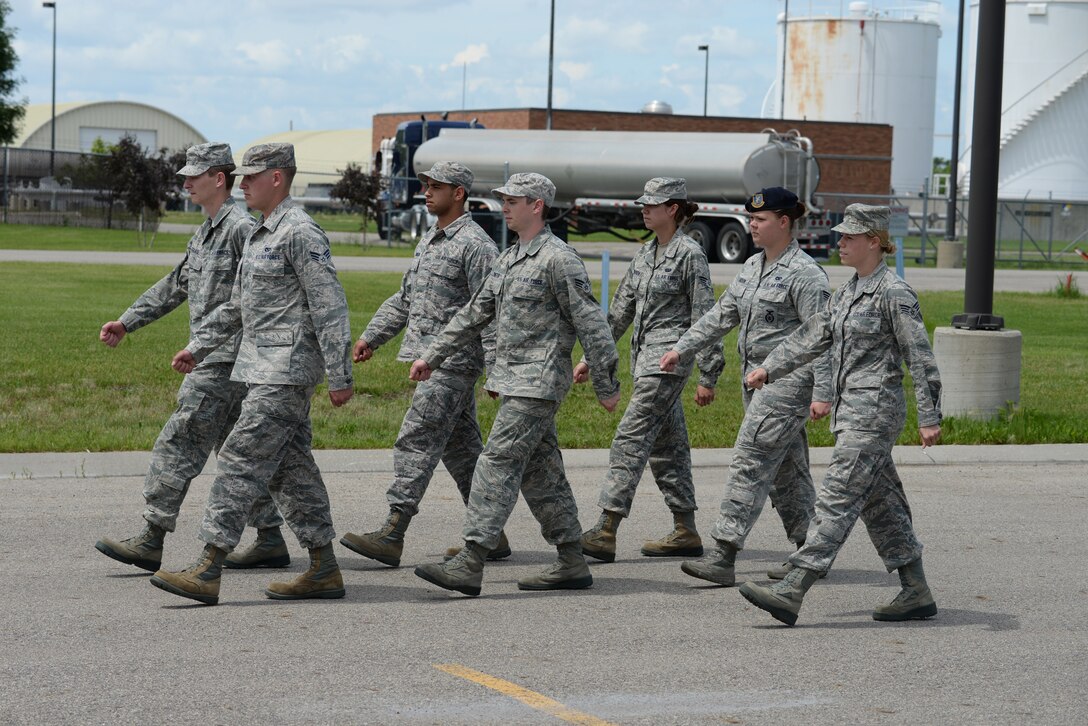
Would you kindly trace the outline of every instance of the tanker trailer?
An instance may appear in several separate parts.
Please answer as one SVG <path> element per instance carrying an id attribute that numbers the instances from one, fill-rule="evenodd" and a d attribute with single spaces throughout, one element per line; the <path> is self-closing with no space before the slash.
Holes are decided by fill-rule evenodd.
<path id="1" fill-rule="evenodd" d="M 571 232 L 582 234 L 606 231 L 628 240 L 616 230 L 646 234 L 639 207 L 631 201 L 641 195 L 645 181 L 655 176 L 675 176 L 687 179 L 689 197 L 700 205 L 700 212 L 688 226 L 686 232 L 703 245 L 709 258 L 725 262 L 741 262 L 753 252 L 743 202 L 762 187 L 781 186 L 794 190 L 812 211 L 796 235 L 804 247 L 813 252 L 826 251 L 828 245 L 819 243 L 829 226 L 813 200 L 820 175 L 810 141 L 795 132 L 729 133 L 505 130 L 444 128 L 437 136 L 417 147 L 413 156 L 415 169 L 425 169 L 438 160 L 458 160 L 471 168 L 476 176 L 472 192 L 480 206 L 490 199 L 490 190 L 501 185 L 511 173 L 534 171 L 549 177 L 557 186 L 556 203 L 549 221 L 554 232 L 564 238 Z"/>

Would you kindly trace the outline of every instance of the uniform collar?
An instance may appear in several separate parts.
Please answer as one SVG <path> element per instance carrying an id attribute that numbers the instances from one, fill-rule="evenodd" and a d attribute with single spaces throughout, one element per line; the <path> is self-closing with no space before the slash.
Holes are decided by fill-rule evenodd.
<path id="1" fill-rule="evenodd" d="M 439 239 L 451 238 L 471 220 L 471 215 L 467 212 L 462 215 L 453 221 L 444 228 L 439 229 L 436 224 L 434 230 L 434 234 L 431 240 Z"/>
<path id="2" fill-rule="evenodd" d="M 289 194 L 272 212 L 267 218 L 261 220 L 260 225 L 272 232 L 276 230 L 283 217 L 292 209 L 295 207 L 294 201 Z"/>
<path id="3" fill-rule="evenodd" d="M 524 256 L 528 257 L 535 256 L 546 242 L 551 238 L 552 234 L 549 227 L 545 226 L 536 236 L 531 239 L 527 245 L 522 245 L 519 240 L 519 251 L 518 258 Z"/>
<path id="4" fill-rule="evenodd" d="M 211 220 L 210 224 L 214 229 L 222 222 L 235 206 L 236 202 L 233 197 L 227 197 L 221 205 L 215 216 Z"/>
<path id="5" fill-rule="evenodd" d="M 888 270 L 886 263 L 882 259 L 865 282 L 863 286 L 859 287 L 857 282 L 861 281 L 856 272 L 854 276 L 855 288 L 855 295 L 864 294 L 872 294 L 877 289 Z"/>
<path id="6" fill-rule="evenodd" d="M 676 257 L 683 240 L 687 237 L 679 228 L 674 233 L 670 240 L 663 250 L 663 256 L 667 258 L 672 258 Z M 657 244 L 660 244 L 659 239 Z"/>
<path id="7" fill-rule="evenodd" d="M 771 264 L 764 267 L 764 275 L 778 266 L 789 268 L 793 260 L 800 251 L 799 243 L 794 239 L 792 239 L 782 253 Z M 766 253 L 764 252 L 764 259 L 766 262 Z"/>

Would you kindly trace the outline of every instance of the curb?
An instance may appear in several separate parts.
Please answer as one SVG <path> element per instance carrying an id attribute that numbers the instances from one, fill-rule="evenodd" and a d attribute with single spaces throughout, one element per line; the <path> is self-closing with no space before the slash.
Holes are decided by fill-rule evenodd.
<path id="1" fill-rule="evenodd" d="M 1088 463 L 1088 444 L 1041 444 L 1037 445 L 951 445 L 934 447 L 923 451 L 919 446 L 897 446 L 892 450 L 896 466 L 923 466 L 1084 464 Z M 145 451 L 129 452 L 80 452 L 8 453 L 0 454 L 0 480 L 15 480 L 120 477 L 145 475 L 149 461 L 149 453 Z M 328 473 L 393 473 L 392 449 L 370 450 L 318 450 L 313 453 L 321 471 Z M 608 466 L 609 453 L 608 449 L 565 449 L 562 455 L 568 469 L 604 469 Z M 693 449 L 692 456 L 693 468 L 728 468 L 732 458 L 732 448 L 718 449 Z M 831 460 L 832 447 L 815 447 L 810 449 L 810 461 L 813 466 L 827 466 Z M 210 458 L 202 473 L 206 475 L 215 474 L 215 461 Z"/>

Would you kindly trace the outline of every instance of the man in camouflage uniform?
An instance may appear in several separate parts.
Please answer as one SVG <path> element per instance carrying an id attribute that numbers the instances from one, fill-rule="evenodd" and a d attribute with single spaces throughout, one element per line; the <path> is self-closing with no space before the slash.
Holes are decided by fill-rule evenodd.
<path id="1" fill-rule="evenodd" d="M 150 579 L 153 585 L 178 595 L 209 604 L 218 603 L 222 559 L 237 545 L 249 507 L 266 486 L 299 540 L 310 552 L 310 568 L 290 583 L 273 582 L 265 592 L 273 599 L 343 598 L 343 582 L 332 548 L 334 533 L 327 491 L 311 452 L 310 400 L 317 385 L 327 374 L 331 404 L 341 406 L 352 397 L 351 338 L 345 294 L 338 280 L 325 234 L 288 195 L 295 170 L 294 150 L 291 144 L 273 143 L 250 147 L 235 175 L 244 175 L 242 186 L 248 205 L 262 214 L 247 241 L 231 300 L 213 313 L 171 364 L 185 374 L 214 349 L 241 331 L 242 338 L 232 378 L 249 384 L 237 423 L 219 451 L 217 476 L 213 483 L 199 536 L 206 544 L 200 560 L 182 572 L 159 571 Z"/>
<path id="2" fill-rule="evenodd" d="M 178 406 L 156 440 L 144 486 L 146 528 L 138 535 L 119 541 L 104 537 L 94 545 L 97 550 L 116 560 L 152 571 L 160 568 L 165 534 L 174 531 L 180 507 L 192 480 L 201 472 L 212 449 L 219 447 L 237 418 L 246 385 L 229 380 L 240 340 L 236 335 L 210 354 L 183 382 L 177 394 Z M 140 296 L 119 319 L 102 325 L 100 340 L 115 348 L 125 335 L 159 319 L 188 299 L 191 334 L 195 335 L 212 311 L 229 300 L 245 239 L 253 225 L 253 218 L 231 198 L 234 165 L 229 144 L 207 143 L 188 148 L 185 166 L 176 172 L 185 179 L 183 186 L 208 217 L 189 241 L 185 256 L 176 268 Z M 224 566 L 249 567 L 284 567 L 291 562 L 279 528 L 283 521 L 266 491 L 261 493 L 255 501 L 248 523 L 258 529 L 258 540 L 249 552 L 232 554 Z"/>
<path id="3" fill-rule="evenodd" d="M 583 263 L 576 253 L 547 229 L 544 218 L 556 192 L 552 182 L 538 173 L 517 173 L 493 193 L 503 201 L 503 216 L 520 241 L 501 253 L 484 285 L 436 338 L 410 371 L 412 380 L 425 380 L 494 320 L 497 352 L 486 386 L 503 397 L 488 440 L 475 468 L 463 533 L 466 545 L 447 563 L 417 566 L 414 574 L 437 585 L 473 596 L 479 595 L 485 556 L 494 548 L 521 490 L 547 541 L 557 546 L 558 560 L 539 575 L 518 581 L 520 590 L 581 589 L 591 586 L 592 578 L 581 551 L 577 506 L 565 474 L 557 438 L 555 414 L 572 384 L 572 351 L 576 338 L 582 343 L 593 372 L 593 385 L 603 407 L 612 412 L 619 400 L 619 384 L 616 378 L 618 354 L 606 321 L 594 296 Z"/>
<path id="4" fill-rule="evenodd" d="M 745 415 L 737 439 L 719 517 L 712 533 L 716 544 L 703 560 L 683 563 L 682 568 L 687 574 L 727 586 L 734 585 L 735 553 L 742 548 L 769 495 L 781 518 L 789 538 L 798 545 L 803 544 L 813 508 L 815 494 L 809 467 L 805 421 L 827 415 L 831 393 L 826 357 L 814 366 L 806 366 L 764 390 L 756 393 L 742 388 Z M 753 239 L 762 252 L 750 258 L 712 309 L 693 326 L 660 361 L 665 371 L 739 326 L 738 344 L 742 377 L 762 363 L 764 357 L 802 323 L 825 308 L 831 291 L 824 270 L 792 240 L 792 215 L 799 217 L 804 211 L 795 194 L 781 187 L 764 189 L 747 201 Z"/>
<path id="5" fill-rule="evenodd" d="M 788 558 L 792 568 L 783 580 L 768 588 L 746 582 L 739 591 L 748 600 L 787 625 L 795 624 L 803 597 L 821 573 L 827 572 L 860 515 L 889 573 L 898 568 L 902 589 L 890 604 L 876 607 L 872 617 L 879 622 L 929 618 L 938 611 L 925 579 L 921 560 L 922 546 L 914 533 L 910 508 L 891 456 L 892 448 L 905 423 L 907 411 L 902 380 L 904 360 L 912 376 L 922 447 L 935 444 L 940 437 L 940 379 L 915 291 L 885 266 L 883 254 L 895 251 L 887 236 L 889 208 L 855 204 L 846 208 L 843 223 L 833 229 L 843 234 L 839 244 L 842 263 L 856 268 L 856 275 L 833 294 L 828 309 L 813 317 L 778 346 L 746 380 L 757 389 L 767 382 L 780 380 L 826 351 L 830 351 L 833 388 L 831 428 L 837 439 L 804 546 Z"/>
<path id="6" fill-rule="evenodd" d="M 634 493 L 648 463 L 673 517 L 675 529 L 659 540 L 645 543 L 640 552 L 646 556 L 702 556 L 702 543 L 695 526 L 694 513 L 697 508 L 691 472 L 690 444 L 681 397 L 692 368 L 691 361 L 668 373 L 659 368 L 660 356 L 715 303 L 706 255 L 698 244 L 678 229 L 688 214 L 686 179 L 659 177 L 650 180 L 637 201 L 652 225 L 672 231 L 671 239 L 656 238 L 645 244 L 630 264 L 609 306 L 608 319 L 614 339 L 618 340 L 631 325 L 631 368 L 634 381 L 632 396 L 612 442 L 609 469 L 598 500 L 603 513 L 596 526 L 582 535 L 583 553 L 610 563 L 616 555 L 616 533 L 621 519 L 629 516 Z M 724 367 L 721 344 L 708 346 L 699 354 L 700 377 L 695 400 L 700 407 L 713 401 L 716 382 Z M 581 382 L 590 371 L 584 360 L 575 369 L 575 382 Z"/>
<path id="7" fill-rule="evenodd" d="M 405 273 L 400 290 L 382 304 L 355 345 L 353 355 L 355 362 L 369 361 L 374 351 L 405 329 L 397 360 L 416 361 L 438 333 L 484 283 L 498 253 L 496 245 L 463 208 L 474 178 L 470 169 L 456 162 L 436 162 L 429 171 L 418 175 L 424 186 L 428 210 L 439 218 L 419 242 L 410 269 Z M 362 555 L 394 567 L 400 564 L 405 532 L 420 503 L 440 459 L 454 480 L 463 500 L 467 505 L 475 463 L 482 449 L 482 438 L 476 415 L 475 382 L 494 356 L 494 329 L 489 327 L 483 334 L 470 340 L 427 380 L 418 384 L 394 446 L 394 481 L 386 493 L 391 511 L 382 529 L 364 534 L 346 533 L 340 544 Z M 498 559 L 511 555 L 504 534 L 488 559 Z"/>

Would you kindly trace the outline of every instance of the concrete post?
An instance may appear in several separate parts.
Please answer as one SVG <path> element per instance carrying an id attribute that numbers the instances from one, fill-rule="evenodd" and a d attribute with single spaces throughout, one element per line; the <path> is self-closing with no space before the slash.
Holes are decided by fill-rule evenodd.
<path id="1" fill-rule="evenodd" d="M 1019 331 L 1012 330 L 990 331 L 937 327 L 934 332 L 934 352 L 943 383 L 941 408 L 943 415 L 985 420 L 993 418 L 1010 404 L 1019 404 L 1022 337 Z"/>
<path id="2" fill-rule="evenodd" d="M 964 243 L 953 239 L 944 239 L 938 241 L 936 268 L 963 268 L 964 264 L 964 251 L 965 247 Z"/>

